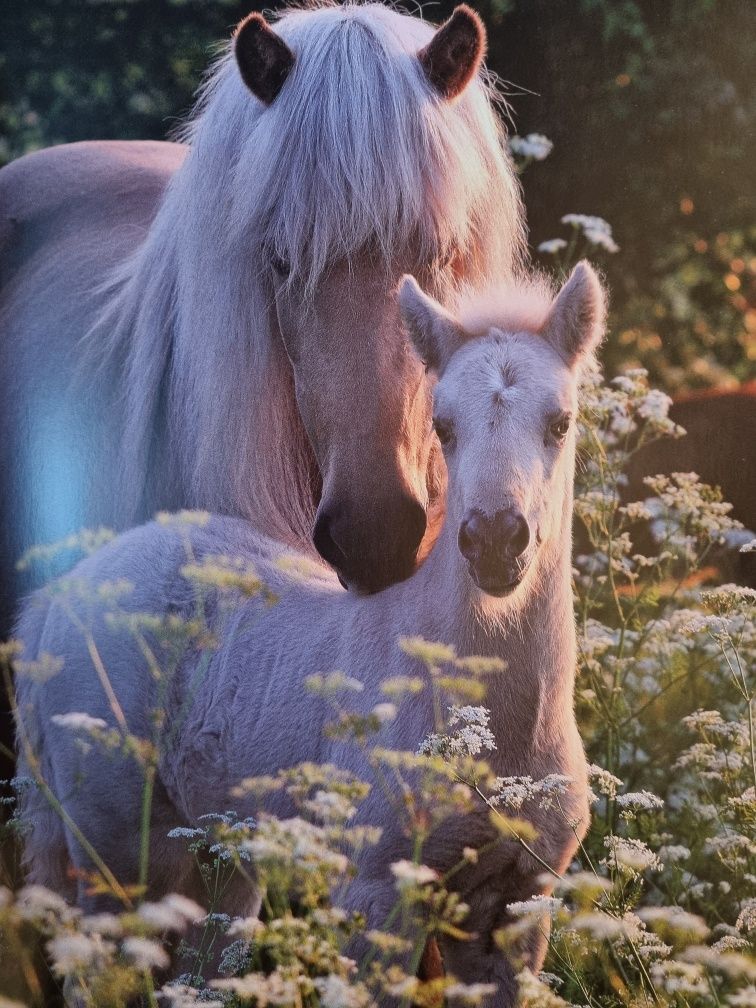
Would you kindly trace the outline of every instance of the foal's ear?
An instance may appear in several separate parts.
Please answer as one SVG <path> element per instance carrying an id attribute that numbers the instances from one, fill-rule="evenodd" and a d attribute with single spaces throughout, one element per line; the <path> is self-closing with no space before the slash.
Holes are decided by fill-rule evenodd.
<path id="1" fill-rule="evenodd" d="M 273 31 L 260 13 L 254 11 L 239 23 L 234 36 L 234 51 L 239 70 L 243 81 L 256 97 L 265 104 L 269 104 L 276 98 L 294 65 L 295 57 L 282 38 Z"/>
<path id="2" fill-rule="evenodd" d="M 429 81 L 444 99 L 453 99 L 463 91 L 477 73 L 486 52 L 486 31 L 480 16 L 465 3 L 456 7 L 451 17 L 440 27 L 429 44 L 418 53 L 418 58 Z"/>
<path id="3" fill-rule="evenodd" d="M 441 374 L 455 351 L 461 346 L 465 339 L 464 331 L 455 318 L 435 300 L 423 292 L 413 277 L 405 274 L 400 283 L 399 292 L 399 303 L 402 320 L 411 338 L 417 353 L 429 369 Z"/>
<path id="4" fill-rule="evenodd" d="M 548 318 L 543 330 L 544 335 L 570 367 L 574 366 L 581 358 L 595 349 L 603 338 L 606 312 L 605 295 L 597 274 L 586 260 L 582 260 L 575 267 L 554 301 Z"/>

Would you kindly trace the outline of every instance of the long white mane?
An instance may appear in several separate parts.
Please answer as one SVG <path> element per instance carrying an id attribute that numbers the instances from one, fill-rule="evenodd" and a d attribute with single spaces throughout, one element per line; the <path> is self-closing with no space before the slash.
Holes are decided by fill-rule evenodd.
<path id="1" fill-rule="evenodd" d="M 123 521 L 151 506 L 141 495 L 149 465 L 162 464 L 175 471 L 176 503 L 256 518 L 261 528 L 301 547 L 308 543 L 313 518 L 312 455 L 295 407 L 289 364 L 271 331 L 271 303 L 260 269 L 272 251 L 287 258 L 310 294 L 329 262 L 369 246 L 387 263 L 415 243 L 428 256 L 461 252 L 462 281 L 481 287 L 516 272 L 523 259 L 524 240 L 519 189 L 496 114 L 494 84 L 475 80 L 454 103 L 435 96 L 415 56 L 433 35 L 433 27 L 380 4 L 347 3 L 284 10 L 275 28 L 297 56 L 292 75 L 275 101 L 266 108 L 245 88 L 230 51 L 221 56 L 203 87 L 194 117 L 181 134 L 191 147 L 140 250 L 112 280 L 103 311 L 88 338 L 93 354 L 118 365 L 117 380 L 124 390 Z M 156 461 L 154 430 L 160 429 L 164 440 Z"/>

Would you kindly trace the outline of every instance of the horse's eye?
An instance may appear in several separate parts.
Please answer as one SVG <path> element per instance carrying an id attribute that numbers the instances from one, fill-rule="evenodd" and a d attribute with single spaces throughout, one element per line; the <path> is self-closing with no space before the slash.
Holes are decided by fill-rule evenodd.
<path id="1" fill-rule="evenodd" d="M 553 437 L 557 440 L 563 440 L 569 431 L 570 427 L 570 418 L 568 415 L 564 415 L 550 425 L 550 431 Z"/>
<path id="2" fill-rule="evenodd" d="M 439 440 L 442 445 L 447 445 L 453 440 L 453 427 L 450 421 L 446 421 L 439 418 L 434 418 L 433 423 L 434 430 Z"/>

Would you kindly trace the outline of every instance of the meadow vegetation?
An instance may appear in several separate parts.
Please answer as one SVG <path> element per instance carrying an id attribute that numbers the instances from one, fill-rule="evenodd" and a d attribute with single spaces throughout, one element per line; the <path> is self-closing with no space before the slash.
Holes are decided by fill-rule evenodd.
<path id="1" fill-rule="evenodd" d="M 511 905 L 511 922 L 496 935 L 502 949 L 516 958 L 518 933 L 536 920 L 550 936 L 545 973 L 519 975 L 522 1006 L 747 1006 L 756 1000 L 756 738 L 753 667 L 756 650 L 756 590 L 717 582 L 717 572 L 728 551 L 756 549 L 756 541 L 731 518 L 719 492 L 687 473 L 648 478 L 646 500 L 623 501 L 623 473 L 632 454 L 650 439 L 685 436 L 667 417 L 670 399 L 635 368 L 606 381 L 595 371 L 583 386 L 575 511 L 574 599 L 580 649 L 576 700 L 593 790 L 592 823 L 575 861 L 550 895 Z M 443 878 L 423 863 L 423 840 L 443 818 L 482 802 L 505 838 L 529 847 L 534 833 L 520 812 L 535 803 L 560 819 L 566 778 L 495 778 L 485 760 L 497 744 L 486 706 L 486 686 L 492 676 L 507 675 L 497 662 L 458 654 L 443 643 L 406 638 L 396 643 L 416 658 L 418 676 L 384 683 L 385 697 L 365 719 L 350 712 L 350 696 L 362 686 L 345 669 L 309 679 L 307 686 L 333 703 L 332 731 L 368 750 L 376 778 L 369 785 L 332 766 L 283 767 L 275 777 L 241 780 L 235 795 L 285 790 L 298 810 L 289 820 L 261 812 L 255 820 L 237 818 L 231 793 L 214 814 L 169 832 L 168 841 L 189 848 L 199 865 L 207 892 L 201 906 L 177 894 L 152 903 L 141 888 L 124 889 L 102 861 L 86 884 L 115 898 L 114 913 L 86 915 L 39 886 L 0 889 L 1 957 L 14 966 L 1 1005 L 41 1005 L 42 947 L 56 976 L 93 1008 L 109 1008 L 141 996 L 143 1004 L 365 1008 L 388 994 L 404 1005 L 478 1004 L 494 992 L 485 984 L 461 985 L 452 977 L 422 981 L 416 975 L 428 937 L 443 932 L 462 938 L 476 927 L 453 888 L 455 868 Z M 228 559 L 197 565 L 188 551 L 184 573 L 197 591 L 197 614 L 189 622 L 126 612 L 129 584 L 107 584 L 98 588 L 91 602 L 142 642 L 155 676 L 167 684 L 185 647 L 213 649 L 201 604 L 212 594 L 231 610 L 245 597 L 267 591 L 253 570 Z M 397 903 L 382 929 L 367 932 L 361 913 L 344 914 L 338 903 L 351 879 L 351 855 L 378 833 L 353 819 L 370 786 L 388 788 L 416 856 L 393 864 Z M 149 808 L 161 746 L 169 745 L 158 708 L 149 739 L 75 711 L 56 719 L 83 747 L 128 753 L 144 771 L 141 882 L 148 882 Z M 407 753 L 380 749 L 374 734 L 423 688 L 433 690 L 437 730 Z M 571 242 L 545 249 L 564 269 L 578 253 L 611 254 L 616 250 L 609 226 L 598 218 L 571 216 Z M 217 910 L 225 885 L 239 871 L 263 894 L 261 919 L 231 919 Z M 20 663 L 17 643 L 3 650 L 5 672 L 45 681 L 61 669 L 55 655 Z M 31 753 L 32 778 L 8 782 L 4 801 L 12 805 L 23 788 L 40 788 L 56 803 Z M 102 531 L 71 538 L 62 547 L 91 553 L 109 536 Z M 180 535 L 206 515 L 161 516 Z M 60 601 L 85 589 L 71 578 L 50 585 Z M 20 824 L 12 819 L 4 843 L 22 842 Z M 45 562 L 56 550 L 42 547 L 24 562 Z M 357 936 L 366 950 L 356 962 L 348 954 Z M 205 976 L 222 949 L 220 979 Z M 178 955 L 183 973 L 169 976 L 168 965 Z M 464 859 L 474 863 L 480 852 L 469 848 Z M 72 632 L 92 635 L 82 622 Z"/>

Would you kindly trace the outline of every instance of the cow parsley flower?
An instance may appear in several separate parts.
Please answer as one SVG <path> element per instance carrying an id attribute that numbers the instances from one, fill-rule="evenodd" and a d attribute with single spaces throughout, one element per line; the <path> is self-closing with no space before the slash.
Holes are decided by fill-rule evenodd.
<path id="1" fill-rule="evenodd" d="M 561 217 L 561 222 L 580 230 L 584 236 L 590 243 L 611 253 L 619 252 L 619 247 L 613 239 L 611 225 L 599 216 L 570 213 Z"/>
<path id="2" fill-rule="evenodd" d="M 477 1005 L 485 998 L 492 996 L 496 993 L 498 988 L 496 984 L 479 982 L 467 984 L 459 982 L 456 982 L 449 985 L 445 988 L 445 993 L 446 997 L 450 1002 L 459 1001 L 469 1005 Z"/>
<path id="3" fill-rule="evenodd" d="M 547 255 L 555 255 L 563 249 L 567 247 L 567 242 L 561 238 L 555 238 L 541 242 L 537 247 L 537 251 Z"/>
<path id="4" fill-rule="evenodd" d="M 64 976 L 74 975 L 95 967 L 104 960 L 107 953 L 113 947 L 106 944 L 98 934 L 88 935 L 81 933 L 65 933 L 52 938 L 47 944 L 47 950 L 53 962 L 55 970 L 59 975 Z"/>
<path id="5" fill-rule="evenodd" d="M 549 155 L 553 148 L 553 142 L 548 139 L 545 135 L 537 133 L 531 133 L 523 137 L 515 135 L 509 138 L 509 145 L 510 149 L 514 154 L 537 161 L 545 160 Z"/>
<path id="6" fill-rule="evenodd" d="M 94 717 L 84 712 L 68 712 L 68 713 L 53 715 L 50 720 L 55 724 L 73 731 L 78 731 L 92 734 L 107 728 L 107 722 L 101 718 Z"/>
<path id="7" fill-rule="evenodd" d="M 130 936 L 124 940 L 121 947 L 124 955 L 133 962 L 138 969 L 147 970 L 158 968 L 166 968 L 169 964 L 169 959 L 167 954 L 160 943 L 154 940 L 137 936 Z"/>
<path id="8" fill-rule="evenodd" d="M 654 812 L 664 807 L 663 799 L 646 790 L 616 796 L 616 803 L 620 810 L 620 817 L 627 820 L 636 818 L 638 812 Z"/>
<path id="9" fill-rule="evenodd" d="M 497 778 L 494 787 L 495 792 L 490 799 L 490 805 L 502 805 L 511 809 L 519 809 L 528 801 L 536 801 L 539 807 L 544 809 L 553 808 L 560 796 L 568 792 L 573 779 L 568 776 L 560 774 L 550 774 L 535 782 L 531 776 L 517 776 Z"/>
<path id="10" fill-rule="evenodd" d="M 756 931 L 756 897 L 750 897 L 743 903 L 735 925 L 738 930 L 742 932 L 748 933 Z"/>
<path id="11" fill-rule="evenodd" d="M 609 853 L 605 863 L 611 868 L 623 872 L 640 873 L 648 869 L 657 869 L 661 867 L 661 863 L 657 855 L 641 840 L 610 835 L 604 838 L 604 844 Z"/>
<path id="12" fill-rule="evenodd" d="M 397 887 L 402 890 L 426 885 L 438 879 L 438 873 L 430 867 L 407 860 L 400 860 L 391 864 L 390 869 L 396 880 Z"/>
<path id="13" fill-rule="evenodd" d="M 617 794 L 617 789 L 623 785 L 622 780 L 596 764 L 589 764 L 587 768 L 589 780 L 596 788 L 600 793 L 610 798 L 616 798 Z"/>
<path id="14" fill-rule="evenodd" d="M 540 895 L 534 895 L 530 899 L 522 901 L 518 901 L 508 904 L 507 908 L 510 913 L 516 916 L 543 916 L 548 915 L 553 917 L 563 906 L 563 900 L 559 897 Z"/>
<path id="15" fill-rule="evenodd" d="M 333 973 L 325 977 L 316 978 L 313 983 L 320 996 L 320 1004 L 325 1008 L 364 1008 L 371 1003 L 370 993 L 363 984 L 357 983 L 353 985 L 343 978 Z"/>
<path id="16" fill-rule="evenodd" d="M 482 706 L 450 706 L 448 723 L 450 728 L 457 729 L 447 734 L 432 733 L 423 740 L 418 749 L 418 755 L 439 756 L 445 759 L 465 757 L 477 757 L 485 750 L 492 751 L 496 749 L 495 737 L 488 726 L 491 711 Z"/>

